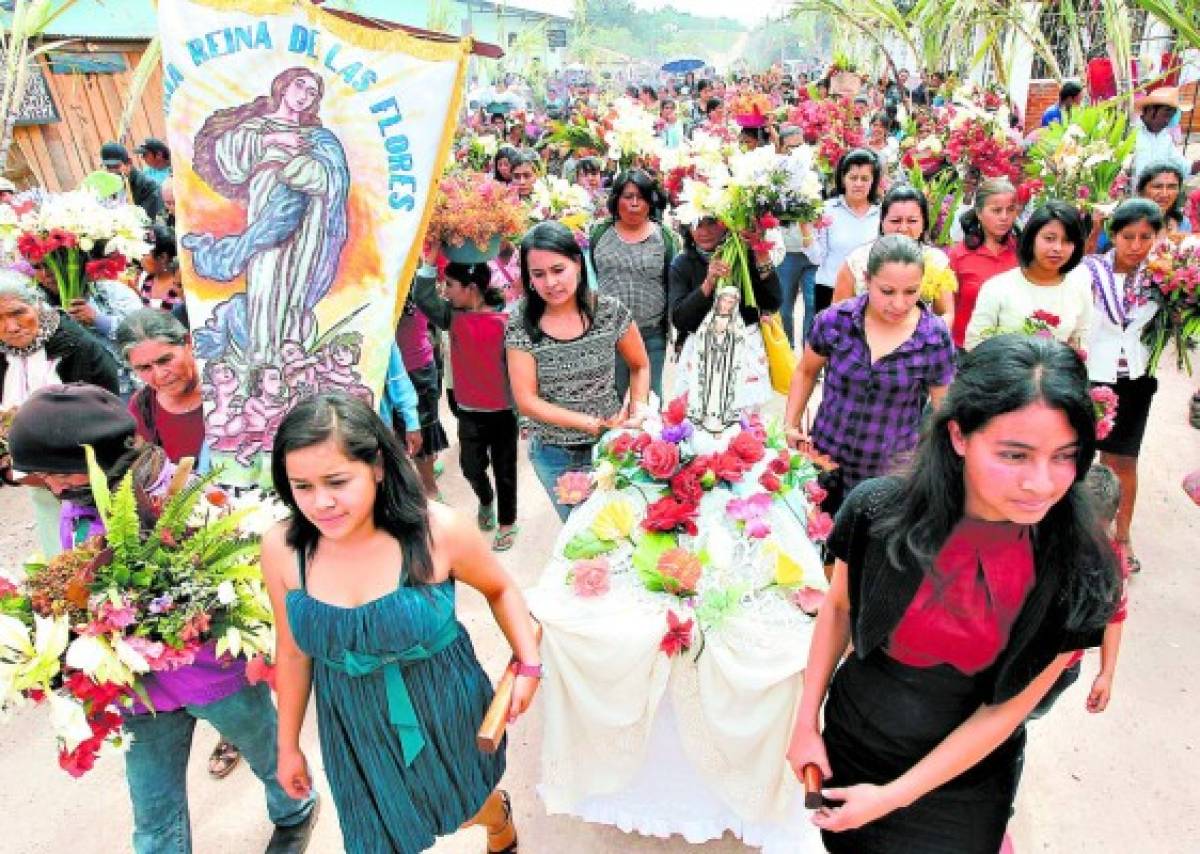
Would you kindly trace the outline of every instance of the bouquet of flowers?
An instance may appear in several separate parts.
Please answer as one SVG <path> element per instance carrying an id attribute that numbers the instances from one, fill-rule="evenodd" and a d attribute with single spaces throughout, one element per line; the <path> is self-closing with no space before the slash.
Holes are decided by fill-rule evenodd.
<path id="1" fill-rule="evenodd" d="M 624 98 L 615 101 L 607 125 L 604 140 L 607 146 L 607 156 L 618 164 L 620 170 L 628 169 L 644 158 L 658 158 L 661 146 L 656 134 L 656 118 L 637 103 Z"/>
<path id="2" fill-rule="evenodd" d="M 1072 109 L 1066 121 L 1055 123 L 1046 128 L 1029 150 L 1026 174 L 1041 182 L 1038 197 L 1043 200 L 1056 199 L 1087 209 L 1110 202 L 1120 190 L 1117 180 L 1132 154 L 1136 138 L 1125 114 L 1110 106 L 1091 106 Z"/>
<path id="3" fill-rule="evenodd" d="M 973 168 L 985 177 L 1006 177 L 1015 183 L 1019 182 L 1024 153 L 1020 144 L 1009 136 L 1007 120 L 972 106 L 959 104 L 946 108 L 948 133 L 945 148 L 946 159 L 957 167 L 963 177 Z"/>
<path id="4" fill-rule="evenodd" d="M 760 92 L 747 91 L 736 94 L 730 101 L 730 110 L 739 126 L 745 128 L 760 128 L 765 126 L 767 117 L 773 107 L 770 97 Z"/>
<path id="5" fill-rule="evenodd" d="M 694 178 L 683 178 L 676 215 L 681 224 L 694 225 L 708 216 L 718 219 L 729 229 L 729 235 L 718 250 L 718 256 L 732 267 L 731 282 L 740 289 L 747 305 L 755 306 L 749 262 L 750 252 L 762 249 L 762 245 L 749 246 L 744 235 L 777 227 L 782 222 L 817 222 L 822 214 L 821 186 L 810 149 L 798 150 L 785 159 L 768 146 L 732 154 L 727 162 L 706 166 L 696 165 Z"/>
<path id="6" fill-rule="evenodd" d="M 1093 413 L 1096 420 L 1096 438 L 1101 441 L 1110 435 L 1115 425 L 1115 420 L 1117 413 L 1119 400 L 1112 388 L 1102 385 L 1097 385 L 1090 390 L 1090 394 L 1093 404 Z"/>
<path id="7" fill-rule="evenodd" d="M 817 146 L 817 163 L 821 171 L 827 175 L 832 174 L 841 158 L 849 150 L 862 146 L 865 140 L 861 122 L 853 104 L 843 100 L 811 100 L 800 103 L 791 110 L 789 122 L 801 128 L 805 140 L 808 144 Z"/>
<path id="8" fill-rule="evenodd" d="M 427 234 L 429 238 L 438 241 L 448 250 L 476 248 L 479 253 L 495 255 L 502 239 L 519 235 L 526 224 L 527 214 L 512 188 L 489 177 L 475 172 L 466 172 L 444 177 L 440 183 Z"/>
<path id="9" fill-rule="evenodd" d="M 607 149 L 602 127 L 597 122 L 581 114 L 569 121 L 550 121 L 550 131 L 541 141 L 546 144 L 556 144 L 564 146 L 579 157 L 596 156 Z"/>
<path id="10" fill-rule="evenodd" d="M 955 169 L 945 167 L 928 178 L 919 165 L 913 165 L 909 171 L 909 180 L 912 186 L 923 193 L 927 200 L 933 221 L 929 233 L 929 241 L 936 246 L 948 246 L 953 242 L 950 235 L 953 224 L 953 218 L 960 206 L 964 192 L 963 181 Z"/>
<path id="11" fill-rule="evenodd" d="M 1191 350 L 1200 338 L 1200 237 L 1188 236 L 1177 243 L 1170 240 L 1161 241 L 1148 258 L 1145 269 L 1145 281 L 1149 284 L 1151 298 L 1158 304 L 1158 310 L 1143 332 L 1143 342 L 1150 350 L 1148 373 L 1155 376 L 1164 351 L 1170 342 L 1175 346 L 1178 366 L 1192 374 Z"/>
<path id="12" fill-rule="evenodd" d="M 529 218 L 534 223 L 550 220 L 555 220 L 570 228 L 578 240 L 586 237 L 587 225 L 591 218 L 592 200 L 587 190 L 583 187 L 554 176 L 547 176 L 537 180 L 534 185 L 529 204 Z"/>
<path id="13" fill-rule="evenodd" d="M 21 255 L 31 264 L 44 264 L 53 276 L 63 305 L 86 297 L 88 282 L 119 277 L 128 266 L 128 259 L 140 259 L 152 250 L 145 236 L 150 223 L 143 210 L 135 205 L 104 203 L 90 189 L 47 195 L 39 206 L 20 217 L 15 226 L 6 224 L 17 232 L 16 246 Z M 98 251 L 103 257 L 93 258 Z"/>
<path id="14" fill-rule="evenodd" d="M 460 150 L 460 159 L 465 168 L 477 172 L 484 173 L 490 170 L 492 164 L 492 160 L 498 149 L 499 143 L 495 135 L 485 134 L 483 135 L 472 135 L 466 140 L 466 144 Z"/>
<path id="15" fill-rule="evenodd" d="M 121 716 L 137 702 L 154 711 L 141 680 L 191 664 L 202 646 L 213 643 L 215 656 L 246 656 L 259 664 L 274 648 L 270 606 L 260 579 L 257 538 L 241 530 L 246 511 L 228 512 L 225 494 L 213 489 L 214 471 L 158 503 L 136 492 L 129 475 L 112 494 L 88 449 L 92 491 L 107 533 L 50 560 L 27 562 L 22 581 L 0 578 L 0 710 L 29 701 L 48 705 L 59 744 L 59 765 L 74 777 L 87 772 L 103 749 L 128 747 Z"/>

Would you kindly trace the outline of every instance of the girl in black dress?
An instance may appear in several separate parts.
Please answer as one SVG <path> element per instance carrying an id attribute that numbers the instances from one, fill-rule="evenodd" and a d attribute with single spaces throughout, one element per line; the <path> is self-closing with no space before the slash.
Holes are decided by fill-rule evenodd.
<path id="1" fill-rule="evenodd" d="M 830 852 L 940 852 L 996 854 L 1001 844 L 1016 792 L 1025 738 L 1023 722 L 1065 667 L 1073 650 L 1097 645 L 1119 595 L 1114 555 L 1091 511 L 1081 484 L 1095 453 L 1095 428 L 1086 370 L 1074 350 L 1050 340 L 1006 334 L 987 340 L 967 355 L 906 476 L 865 481 L 847 497 L 827 545 L 837 560 L 830 589 L 818 616 L 788 758 L 797 773 L 813 762 L 825 775 L 827 805 L 813 816 Z M 823 703 L 825 728 L 817 726 Z M 842 661 L 851 639 L 854 653 Z"/>

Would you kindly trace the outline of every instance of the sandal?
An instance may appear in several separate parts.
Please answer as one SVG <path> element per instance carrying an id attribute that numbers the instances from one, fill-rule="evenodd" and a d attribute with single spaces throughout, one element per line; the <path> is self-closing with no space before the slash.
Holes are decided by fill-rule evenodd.
<path id="1" fill-rule="evenodd" d="M 487 831 L 489 837 L 495 836 L 511 827 L 513 831 L 513 838 L 511 843 L 503 849 L 493 849 L 489 846 L 486 854 L 518 854 L 518 849 L 519 842 L 512 816 L 511 800 L 506 790 L 498 790 L 501 800 L 505 815 L 505 823 L 500 832 Z"/>
<path id="2" fill-rule="evenodd" d="M 241 756 L 239 749 L 230 742 L 221 739 L 215 747 L 209 758 L 208 765 L 208 771 L 211 777 L 220 780 L 228 776 L 240 762 Z"/>
<path id="3" fill-rule="evenodd" d="M 494 505 L 488 505 L 481 505 L 477 513 L 477 523 L 481 531 L 490 531 L 495 530 L 497 523 Z"/>
<path id="4" fill-rule="evenodd" d="M 496 534 L 492 549 L 497 552 L 505 552 L 509 550 L 514 546 L 516 537 L 519 531 L 518 527 L 514 525 L 506 531 L 501 531 Z"/>

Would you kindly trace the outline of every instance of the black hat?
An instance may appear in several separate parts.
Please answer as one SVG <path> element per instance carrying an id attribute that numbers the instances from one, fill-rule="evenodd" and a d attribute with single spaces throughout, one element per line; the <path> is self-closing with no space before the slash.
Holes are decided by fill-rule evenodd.
<path id="1" fill-rule="evenodd" d="M 8 434 L 8 444 L 14 468 L 33 473 L 68 474 L 87 473 L 87 467 L 83 444 L 93 446 L 98 462 L 107 472 L 132 447 L 137 424 L 119 397 L 99 387 L 83 383 L 74 384 L 49 386 L 35 392 L 17 411 Z"/>
<path id="2" fill-rule="evenodd" d="M 158 154 L 169 157 L 170 153 L 168 146 L 163 141 L 156 138 L 146 138 L 134 151 L 140 155 L 147 153 Z"/>
<path id="3" fill-rule="evenodd" d="M 112 142 L 107 142 L 102 145 L 100 152 L 101 159 L 104 166 L 115 166 L 129 163 L 131 159 L 126 147 L 118 143 Z"/>

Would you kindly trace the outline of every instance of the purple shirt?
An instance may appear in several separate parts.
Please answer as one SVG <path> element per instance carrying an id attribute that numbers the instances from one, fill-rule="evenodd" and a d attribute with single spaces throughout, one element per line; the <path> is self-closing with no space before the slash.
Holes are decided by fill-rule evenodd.
<path id="1" fill-rule="evenodd" d="M 865 336 L 864 317 L 868 297 L 863 295 L 832 306 L 816 315 L 808 343 L 816 353 L 827 359 L 823 395 L 811 436 L 816 449 L 840 464 L 847 489 L 868 478 L 886 474 L 898 455 L 911 451 L 917 443 L 923 406 L 930 387 L 949 385 L 955 371 L 955 352 L 949 332 L 943 321 L 919 304 L 920 317 L 911 337 L 891 353 L 873 363 Z"/>

